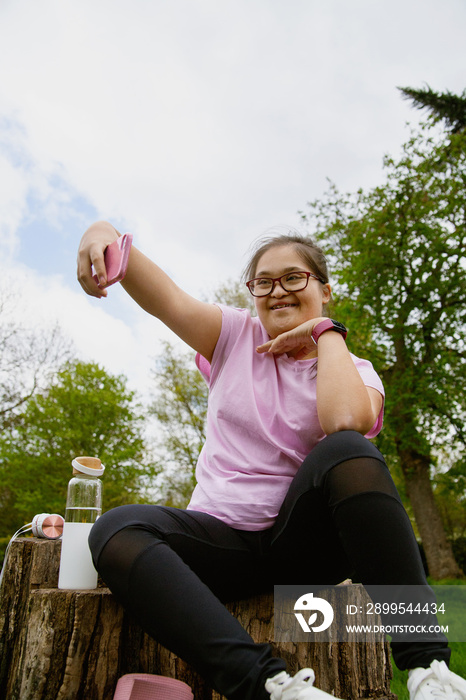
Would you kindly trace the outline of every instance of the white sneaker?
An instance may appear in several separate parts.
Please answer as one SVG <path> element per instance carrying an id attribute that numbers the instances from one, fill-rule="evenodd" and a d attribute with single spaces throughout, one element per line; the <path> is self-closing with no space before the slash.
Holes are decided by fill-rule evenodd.
<path id="1" fill-rule="evenodd" d="M 315 675 L 313 669 L 302 669 L 292 678 L 284 671 L 265 682 L 265 689 L 271 694 L 271 700 L 323 700 L 327 699 L 338 700 L 337 698 L 313 686 Z"/>
<path id="2" fill-rule="evenodd" d="M 428 669 L 420 668 L 411 669 L 408 675 L 408 688 L 410 696 L 410 700 L 466 700 L 466 681 L 456 674 L 450 671 L 445 661 L 434 660 Z"/>

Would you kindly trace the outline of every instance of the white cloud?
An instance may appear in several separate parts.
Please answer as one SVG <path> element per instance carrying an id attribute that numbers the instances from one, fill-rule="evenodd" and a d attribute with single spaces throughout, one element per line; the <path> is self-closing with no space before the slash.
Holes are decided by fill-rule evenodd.
<path id="1" fill-rule="evenodd" d="M 240 272 L 249 242 L 271 225 L 298 223 L 297 211 L 325 190 L 327 175 L 345 191 L 379 183 L 383 153 L 396 152 L 406 135 L 405 120 L 417 121 L 420 115 L 401 100 L 395 86 L 431 84 L 435 89 L 463 91 L 465 55 L 463 32 L 466 9 L 463 0 L 369 0 L 314 2 L 310 0 L 258 0 L 252 3 L 247 0 L 172 0 L 79 0 L 9 0 L 0 5 L 0 63 L 7 69 L 0 71 L 0 159 L 1 253 L 13 268 L 26 264 L 22 224 L 40 222 L 44 254 L 52 255 L 59 277 L 44 278 L 44 258 L 26 259 L 36 286 L 34 295 L 59 316 L 81 339 L 91 327 L 92 353 L 113 368 L 145 364 L 135 360 L 161 330 L 137 311 L 131 312 L 122 297 L 97 306 L 77 289 L 72 259 L 91 212 L 133 232 L 136 243 L 194 295 Z M 109 342 L 103 343 L 101 327 Z"/>
<path id="2" fill-rule="evenodd" d="M 4 258 L 10 258 L 14 255 L 17 245 L 16 232 L 23 217 L 25 208 L 25 203 L 27 191 L 27 184 L 20 171 L 16 168 L 0 153 L 0 181 L 2 185 L 0 188 L 0 210 L 2 214 L 0 222 L 0 253 Z"/>
<path id="3" fill-rule="evenodd" d="M 79 357 L 86 361 L 96 362 L 114 374 L 125 374 L 129 379 L 130 387 L 144 393 L 154 357 L 161 352 L 160 338 L 175 339 L 157 320 L 147 317 L 142 311 L 134 313 L 132 324 L 126 323 L 105 309 L 106 300 L 89 299 L 84 293 L 70 291 L 59 276 L 42 277 L 21 266 L 17 266 L 13 271 L 0 268 L 3 282 L 2 289 L 8 290 L 4 281 L 10 281 L 10 290 L 15 296 L 15 318 L 19 317 L 24 328 L 51 329 L 58 323 L 66 338 L 70 339 Z M 124 304 L 124 291 L 114 287 L 113 294 L 122 298 L 116 302 Z"/>

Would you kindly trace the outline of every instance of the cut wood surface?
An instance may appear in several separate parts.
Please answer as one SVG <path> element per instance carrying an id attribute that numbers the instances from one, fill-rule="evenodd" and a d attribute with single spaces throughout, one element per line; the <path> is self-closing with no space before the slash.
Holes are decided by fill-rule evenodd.
<path id="1" fill-rule="evenodd" d="M 61 542 L 34 538 L 20 538 L 12 544 L 0 594 L 0 697 L 9 700 L 112 700 L 118 678 L 127 673 L 150 673 L 168 676 L 184 681 L 193 689 L 195 700 L 221 700 L 222 696 L 212 690 L 190 666 L 147 636 L 125 612 L 106 587 L 88 591 L 66 591 L 57 589 Z M 304 666 L 315 669 L 317 686 L 339 697 L 352 700 L 372 699 L 397 700 L 390 692 L 391 669 L 388 646 L 383 640 L 364 643 L 274 643 L 273 594 L 266 594 L 245 600 L 236 601 L 227 606 L 256 641 L 271 643 L 275 654 L 285 659 L 291 675 Z M 366 595 L 362 587 L 353 586 L 352 596 Z"/>

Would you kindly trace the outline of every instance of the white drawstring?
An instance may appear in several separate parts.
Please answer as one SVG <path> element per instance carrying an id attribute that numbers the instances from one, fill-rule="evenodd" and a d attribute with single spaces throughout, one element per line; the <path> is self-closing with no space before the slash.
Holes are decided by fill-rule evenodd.
<path id="1" fill-rule="evenodd" d="M 23 534 L 32 530 L 32 523 L 22 526 L 12 537 L 9 542 L 5 551 L 3 566 L 0 575 L 0 589 L 6 567 L 8 554 L 12 543 L 16 538 Z"/>

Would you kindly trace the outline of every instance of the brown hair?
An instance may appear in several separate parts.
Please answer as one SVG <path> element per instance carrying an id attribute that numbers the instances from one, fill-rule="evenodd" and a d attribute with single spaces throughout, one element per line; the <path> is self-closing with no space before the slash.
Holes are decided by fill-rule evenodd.
<path id="1" fill-rule="evenodd" d="M 320 281 L 324 284 L 329 282 L 327 263 L 325 256 L 322 250 L 310 237 L 302 235 L 298 231 L 291 230 L 287 233 L 270 235 L 261 238 L 254 244 L 249 262 L 245 268 L 243 274 L 243 281 L 247 281 L 254 278 L 259 260 L 265 252 L 271 249 L 285 245 L 292 245 L 296 252 L 309 267 L 312 272 L 317 275 Z"/>

